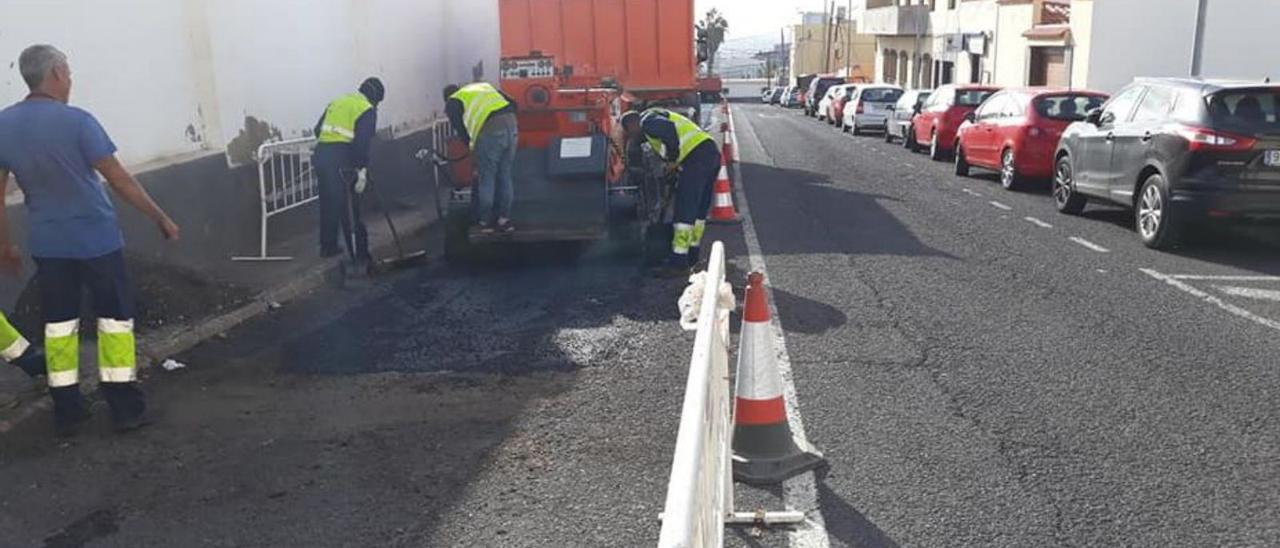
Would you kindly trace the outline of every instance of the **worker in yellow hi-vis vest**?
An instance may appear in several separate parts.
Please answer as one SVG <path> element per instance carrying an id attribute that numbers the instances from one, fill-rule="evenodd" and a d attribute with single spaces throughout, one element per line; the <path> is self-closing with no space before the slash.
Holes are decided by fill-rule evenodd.
<path id="1" fill-rule="evenodd" d="M 651 108 L 641 112 L 632 111 L 623 115 L 621 121 L 628 139 L 644 138 L 654 152 L 666 162 L 669 170 L 678 172 L 674 209 L 672 249 L 666 264 L 658 273 L 667 277 L 676 277 L 689 274 L 700 261 L 702 240 L 711 203 L 713 186 L 720 169 L 721 154 L 713 138 L 688 117 L 660 108 Z"/>
<path id="2" fill-rule="evenodd" d="M 356 273 L 365 272 L 371 266 L 367 232 L 362 218 L 359 198 L 367 184 L 366 170 L 369 164 L 371 145 L 377 128 L 377 105 L 385 98 L 385 87 L 378 78 L 368 78 L 361 85 L 358 92 L 341 96 L 329 103 L 315 129 L 318 142 L 312 161 L 318 177 L 320 212 L 320 252 L 322 257 L 336 256 L 342 252 L 338 245 L 338 235 L 343 235 L 343 246 L 349 255 L 351 270 Z"/>
<path id="3" fill-rule="evenodd" d="M 456 133 L 469 144 L 478 166 L 478 182 L 473 194 L 474 219 L 481 232 L 510 232 L 516 229 L 511 219 L 514 196 L 513 168 L 518 142 L 517 105 L 511 97 L 487 83 L 479 82 L 463 86 L 449 85 L 444 90 L 447 114 Z"/>

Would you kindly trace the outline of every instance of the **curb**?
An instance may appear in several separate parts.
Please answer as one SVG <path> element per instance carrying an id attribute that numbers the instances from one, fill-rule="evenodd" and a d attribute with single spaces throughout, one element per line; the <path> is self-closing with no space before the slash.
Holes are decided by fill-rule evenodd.
<path id="1" fill-rule="evenodd" d="M 216 336 L 270 311 L 278 304 L 295 299 L 324 285 L 329 278 L 338 274 L 345 256 L 339 256 L 324 260 L 296 279 L 260 292 L 244 305 L 220 315 L 201 320 L 197 324 L 177 325 L 166 327 L 138 338 L 137 350 L 139 356 L 138 371 L 154 368 L 168 358 L 188 350 Z M 0 435 L 6 434 L 40 413 L 52 411 L 52 401 L 42 393 L 39 398 L 18 406 L 12 415 L 0 421 Z M 88 376 L 80 381 L 81 388 L 90 391 L 96 389 L 99 382 L 95 376 Z M 375 251 L 390 244 L 393 240 L 388 237 L 370 245 L 371 251 Z M 438 220 L 430 220 L 418 230 L 428 231 L 438 225 Z"/>

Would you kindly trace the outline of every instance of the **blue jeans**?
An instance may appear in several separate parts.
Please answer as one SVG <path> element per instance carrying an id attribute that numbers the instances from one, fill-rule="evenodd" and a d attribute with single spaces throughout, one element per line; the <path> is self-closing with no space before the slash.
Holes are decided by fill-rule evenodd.
<path id="1" fill-rule="evenodd" d="M 493 224 L 499 219 L 510 219 L 514 196 L 513 169 L 517 148 L 518 132 L 514 124 L 507 127 L 487 127 L 481 131 L 477 140 L 474 154 L 478 165 L 479 176 L 473 196 L 476 222 L 482 224 Z"/>

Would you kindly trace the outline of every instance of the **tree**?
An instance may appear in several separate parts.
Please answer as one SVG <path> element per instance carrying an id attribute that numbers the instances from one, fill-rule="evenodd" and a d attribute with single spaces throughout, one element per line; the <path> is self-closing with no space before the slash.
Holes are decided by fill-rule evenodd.
<path id="1" fill-rule="evenodd" d="M 698 39 L 703 46 L 708 75 L 713 73 L 715 57 L 724 41 L 729 25 L 718 9 L 713 8 L 705 14 L 704 19 L 696 24 Z"/>

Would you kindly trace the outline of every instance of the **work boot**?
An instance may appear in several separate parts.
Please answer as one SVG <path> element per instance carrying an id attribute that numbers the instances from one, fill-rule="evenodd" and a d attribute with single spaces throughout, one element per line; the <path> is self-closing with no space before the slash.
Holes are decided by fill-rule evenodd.
<path id="1" fill-rule="evenodd" d="M 689 249 L 687 264 L 690 270 L 695 272 L 704 269 L 705 267 L 702 263 L 702 252 L 700 246 L 694 246 Z"/>
<path id="2" fill-rule="evenodd" d="M 47 375 L 47 368 L 44 351 L 39 347 L 33 345 L 28 347 L 24 353 L 12 362 L 13 365 L 19 368 L 34 379 Z"/>
<path id="3" fill-rule="evenodd" d="M 81 426 L 89 420 L 92 415 L 77 384 L 71 386 L 50 388 L 50 395 L 54 403 L 55 430 L 60 437 L 71 437 L 78 434 Z"/>
<path id="4" fill-rule="evenodd" d="M 656 268 L 651 274 L 657 278 L 667 279 L 686 278 L 690 275 L 691 270 L 689 265 L 687 256 L 678 254 L 672 253 L 664 263 Z"/>
<path id="5" fill-rule="evenodd" d="M 105 383 L 99 384 L 99 389 L 110 408 L 113 424 L 117 432 L 125 432 L 138 429 L 150 423 L 146 416 L 146 406 L 144 396 L 136 382 L 114 383 Z"/>

